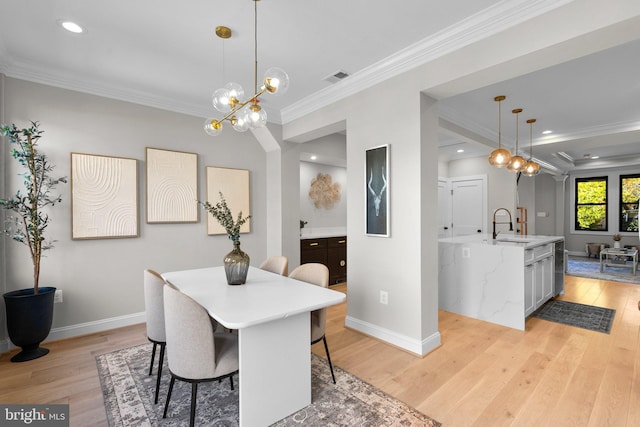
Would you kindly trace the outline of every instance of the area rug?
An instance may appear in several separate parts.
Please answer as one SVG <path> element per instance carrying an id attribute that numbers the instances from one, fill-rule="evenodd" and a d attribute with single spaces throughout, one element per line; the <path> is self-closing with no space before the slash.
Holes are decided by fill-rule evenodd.
<path id="1" fill-rule="evenodd" d="M 337 384 L 333 385 L 326 360 L 311 354 L 312 378 L 312 404 L 273 425 L 284 426 L 441 426 L 438 422 L 390 396 L 334 365 Z M 98 356 L 96 360 L 102 388 L 108 422 L 110 426 L 186 426 L 189 421 L 190 385 L 176 380 L 167 418 L 161 418 L 170 377 L 165 363 L 158 405 L 153 404 L 156 375 L 148 376 L 151 348 L 150 344 L 138 346 Z M 196 426 L 238 426 L 238 379 L 236 374 L 234 378 L 235 391 L 230 390 L 229 380 L 199 384 L 198 390 L 196 416 Z"/>
<path id="2" fill-rule="evenodd" d="M 550 321 L 608 334 L 610 332 L 616 310 L 607 308 L 587 305 L 559 300 L 550 300 L 532 315 L 535 317 Z"/>
<path id="3" fill-rule="evenodd" d="M 568 264 L 568 268 L 566 274 L 574 276 L 591 278 L 595 279 L 613 281 L 637 284 L 640 284 L 640 276 L 632 274 L 632 269 L 629 267 L 605 267 L 603 272 L 601 274 L 599 259 L 591 259 L 583 257 L 574 257 L 570 256 L 567 262 Z"/>

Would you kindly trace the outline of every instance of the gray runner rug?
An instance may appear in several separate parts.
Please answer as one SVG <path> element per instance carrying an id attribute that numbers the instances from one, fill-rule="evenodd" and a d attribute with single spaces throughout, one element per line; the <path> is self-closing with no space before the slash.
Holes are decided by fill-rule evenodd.
<path id="1" fill-rule="evenodd" d="M 108 422 L 110 426 L 186 426 L 189 421 L 190 385 L 176 380 L 167 418 L 162 417 L 170 375 L 165 361 L 158 405 L 153 404 L 156 376 L 155 368 L 152 376 L 148 376 L 152 344 L 146 344 L 97 356 L 96 360 L 102 388 Z M 312 354 L 312 404 L 273 425 L 276 426 L 440 426 L 441 424 L 334 365 L 337 384 L 333 385 L 326 360 Z M 198 389 L 196 416 L 196 426 L 238 426 L 238 379 L 236 374 L 234 378 L 235 391 L 231 390 L 228 378 L 220 382 L 200 383 Z"/>
<path id="2" fill-rule="evenodd" d="M 537 311 L 532 315 L 538 318 L 594 331 L 606 333 L 610 333 L 616 310 L 612 309 L 552 299 L 547 302 Z"/>

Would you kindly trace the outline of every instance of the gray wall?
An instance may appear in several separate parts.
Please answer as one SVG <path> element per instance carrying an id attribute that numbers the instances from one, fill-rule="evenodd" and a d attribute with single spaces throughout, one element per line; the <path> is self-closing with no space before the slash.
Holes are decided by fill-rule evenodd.
<path id="1" fill-rule="evenodd" d="M 205 166 L 220 166 L 250 170 L 252 231 L 241 236 L 242 247 L 251 257 L 252 266 L 258 264 L 266 257 L 266 201 L 265 196 L 266 154 L 250 132 L 240 134 L 228 128 L 217 138 L 208 137 L 202 130 L 203 119 L 10 78 L 6 78 L 3 100 L 6 108 L 4 120 L 24 128 L 32 120 L 40 121 L 44 135 L 39 146 L 56 166 L 56 174 L 70 176 L 70 152 L 76 152 L 133 158 L 138 159 L 139 185 L 139 223 L 140 237 L 134 238 L 75 241 L 71 239 L 71 184 L 58 187 L 64 201 L 50 212 L 53 222 L 47 231 L 49 236 L 57 240 L 56 247 L 46 253 L 42 261 L 41 284 L 54 286 L 64 291 L 64 302 L 55 306 L 53 328 L 73 336 L 64 328 L 93 327 L 100 328 L 100 324 L 118 326 L 118 321 L 131 322 L 130 317 L 143 321 L 139 314 L 144 311 L 142 280 L 143 269 L 152 268 L 160 272 L 222 264 L 222 257 L 231 250 L 231 243 L 225 235 L 207 237 L 204 211 L 200 215 L 200 222 L 191 224 L 146 224 L 145 201 L 145 147 L 150 147 L 198 153 L 199 199 L 205 198 Z M 2 292 L 32 286 L 32 270 L 27 248 L 15 242 L 6 241 L 6 280 L 2 284 Z M 7 155 L 2 168 L 6 171 L 6 184 L 2 190 L 3 195 L 12 195 L 21 184 L 18 165 Z M 7 337 L 3 326 L 0 339 Z"/>
<path id="2" fill-rule="evenodd" d="M 555 225 L 556 217 L 556 181 L 550 174 L 542 173 L 535 178 L 535 200 L 536 212 L 533 213 L 534 217 L 529 221 L 535 221 L 536 233 L 542 235 L 558 235 Z M 549 215 L 541 218 L 537 216 L 538 211 Z"/>

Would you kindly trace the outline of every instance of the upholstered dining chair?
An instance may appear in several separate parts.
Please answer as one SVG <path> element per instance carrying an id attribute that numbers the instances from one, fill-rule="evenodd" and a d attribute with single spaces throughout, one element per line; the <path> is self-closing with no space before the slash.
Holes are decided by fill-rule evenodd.
<path id="1" fill-rule="evenodd" d="M 328 288 L 329 276 L 329 270 L 325 265 L 318 263 L 307 263 L 301 265 L 293 270 L 288 277 L 326 288 Z M 323 308 L 311 312 L 311 345 L 312 345 L 322 340 L 323 341 L 332 377 L 333 383 L 336 383 L 335 377 L 329 351 L 325 334 L 326 324 L 326 316 L 327 308 Z"/>
<path id="2" fill-rule="evenodd" d="M 284 256 L 272 256 L 263 261 L 259 267 L 260 269 L 268 271 L 284 276 L 288 276 L 288 258 Z"/>
<path id="3" fill-rule="evenodd" d="M 145 309 L 147 336 L 149 341 L 153 343 L 153 347 L 149 371 L 148 375 L 152 375 L 153 366 L 157 347 L 160 346 L 160 352 L 158 364 L 156 385 L 154 402 L 157 404 L 163 366 L 166 342 L 163 295 L 164 280 L 158 273 L 150 269 L 144 270 L 144 287 Z"/>
<path id="4" fill-rule="evenodd" d="M 234 387 L 232 375 L 238 372 L 239 367 L 238 356 L 238 338 L 236 334 L 222 333 L 214 333 L 214 326 L 206 310 L 191 298 L 172 287 L 167 285 L 164 290 L 165 325 L 167 344 L 168 365 L 171 377 L 164 410 L 162 418 L 166 418 L 173 387 L 176 379 L 191 383 L 190 426 L 194 426 L 195 418 L 197 390 L 198 383 L 212 381 L 229 377 L 232 391 Z"/>

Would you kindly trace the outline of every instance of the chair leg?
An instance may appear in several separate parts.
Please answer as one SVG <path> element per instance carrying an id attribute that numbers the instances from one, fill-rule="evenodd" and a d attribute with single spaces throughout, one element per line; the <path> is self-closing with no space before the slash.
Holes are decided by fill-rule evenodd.
<path id="1" fill-rule="evenodd" d="M 191 401 L 190 422 L 190 427 L 194 427 L 195 417 L 196 404 L 197 394 L 197 383 L 193 381 L 192 386 Z"/>
<path id="2" fill-rule="evenodd" d="M 149 371 L 149 376 L 152 375 L 152 371 L 153 365 L 155 359 L 156 349 L 157 343 L 154 342 L 153 345 L 151 361 Z"/>
<path id="3" fill-rule="evenodd" d="M 156 384 L 155 397 L 154 403 L 157 404 L 158 402 L 159 391 L 161 380 L 163 363 L 165 351 L 166 343 L 160 343 L 160 351 L 158 369 Z"/>
<path id="4" fill-rule="evenodd" d="M 229 376 L 230 382 L 231 390 L 234 390 L 234 385 L 232 375 Z M 640 306 L 640 301 L 639 303 L 639 308 Z"/>
<path id="5" fill-rule="evenodd" d="M 175 382 L 175 378 L 172 373 L 168 391 L 164 410 L 163 414 L 163 418 L 166 418 L 170 399 L 172 392 L 173 387 Z"/>
<path id="6" fill-rule="evenodd" d="M 327 343 L 326 336 L 323 336 L 323 341 L 327 357 L 328 362 L 330 369 L 332 377 L 333 383 L 336 384 L 336 382 L 333 368 Z"/>

